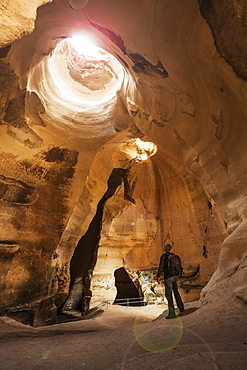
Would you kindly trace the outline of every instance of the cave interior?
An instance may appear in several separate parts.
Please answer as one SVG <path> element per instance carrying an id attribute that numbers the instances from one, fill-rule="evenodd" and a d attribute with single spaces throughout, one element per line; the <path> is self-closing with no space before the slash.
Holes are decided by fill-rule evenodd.
<path id="1" fill-rule="evenodd" d="M 219 299 L 221 291 L 227 287 L 226 301 L 237 300 L 246 308 L 247 298 L 246 198 L 247 78 L 246 2 L 221 1 L 191 0 L 186 2 L 161 0 L 154 1 L 70 0 L 37 1 L 38 7 L 30 1 L 2 13 L 0 61 L 1 118 L 0 193 L 0 313 L 32 326 L 43 326 L 56 323 L 60 314 L 78 315 L 103 302 L 127 305 L 159 304 L 164 301 L 163 287 L 156 282 L 157 270 L 164 243 L 170 243 L 183 262 L 183 274 L 178 283 L 184 302 L 199 301 L 203 304 Z M 229 33 L 227 24 L 232 25 Z"/>

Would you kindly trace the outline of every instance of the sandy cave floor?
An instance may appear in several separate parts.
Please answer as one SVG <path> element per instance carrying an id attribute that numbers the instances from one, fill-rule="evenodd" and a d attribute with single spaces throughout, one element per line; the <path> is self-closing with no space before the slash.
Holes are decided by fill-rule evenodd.
<path id="1" fill-rule="evenodd" d="M 152 369 L 159 370 L 168 369 L 175 370 L 193 369 L 197 370 L 222 369 L 247 369 L 247 333 L 246 308 L 239 317 L 223 310 L 216 315 L 209 314 L 210 307 L 200 307 L 196 301 L 185 305 L 186 311 L 178 318 L 170 320 L 165 319 L 167 312 L 166 305 L 151 305 L 143 307 L 127 307 L 111 305 L 104 306 L 101 312 L 90 319 L 64 323 L 38 328 L 27 326 L 6 317 L 0 317 L 0 369 L 67 369 L 76 369 L 95 370 L 102 369 L 141 370 Z"/>

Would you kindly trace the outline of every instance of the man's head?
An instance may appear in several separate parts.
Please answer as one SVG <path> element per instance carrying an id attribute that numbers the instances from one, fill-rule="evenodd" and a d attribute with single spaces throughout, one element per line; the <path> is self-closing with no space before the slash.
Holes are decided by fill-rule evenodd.
<path id="1" fill-rule="evenodd" d="M 165 244 L 164 247 L 164 251 L 166 252 L 170 252 L 172 248 L 173 247 L 169 244 Z"/>

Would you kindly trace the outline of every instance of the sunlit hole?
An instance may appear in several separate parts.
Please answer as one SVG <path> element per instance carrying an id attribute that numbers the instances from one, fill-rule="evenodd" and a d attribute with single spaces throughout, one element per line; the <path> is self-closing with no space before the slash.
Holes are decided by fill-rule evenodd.
<path id="1" fill-rule="evenodd" d="M 106 51 L 92 43 L 92 37 L 86 36 L 76 36 L 59 41 L 52 56 L 47 61 L 49 72 L 54 83 L 57 88 L 55 91 L 61 101 L 63 99 L 67 102 L 72 102 L 77 105 L 80 110 L 89 108 L 89 106 L 103 104 L 109 101 L 113 102 L 116 97 L 116 93 L 122 88 L 123 82 L 126 77 L 125 71 L 123 67 L 115 57 Z"/>
<path id="2" fill-rule="evenodd" d="M 115 127 L 112 120 L 118 108 L 118 102 L 119 96 L 129 96 L 132 102 L 136 86 L 134 81 L 129 73 L 114 55 L 96 45 L 92 35 L 85 33 L 85 37 L 76 35 L 73 37 L 60 40 L 51 54 L 43 59 L 40 63 L 35 66 L 29 74 L 27 87 L 28 91 L 36 93 L 43 105 L 45 112 L 42 116 L 43 123 L 55 125 L 58 129 L 68 125 L 83 130 L 83 134 L 88 138 L 104 131 L 107 136 L 115 132 Z"/>
<path id="3" fill-rule="evenodd" d="M 130 152 L 131 158 L 138 162 L 139 161 L 145 161 L 152 157 L 157 151 L 157 147 L 153 142 L 149 142 L 143 141 L 138 138 L 136 139 L 132 139 L 127 142 L 128 150 Z"/>
<path id="4" fill-rule="evenodd" d="M 68 38 L 67 40 L 78 54 L 83 55 L 92 59 L 97 60 L 103 60 L 107 59 L 107 56 L 109 59 L 109 53 L 106 52 L 106 51 L 99 47 L 93 44 L 91 40 L 88 36 L 73 36 L 72 38 Z"/>

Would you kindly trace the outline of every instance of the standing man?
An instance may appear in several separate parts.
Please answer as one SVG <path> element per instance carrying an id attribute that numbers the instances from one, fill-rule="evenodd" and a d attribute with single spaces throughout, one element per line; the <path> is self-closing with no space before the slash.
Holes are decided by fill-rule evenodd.
<path id="1" fill-rule="evenodd" d="M 184 311 L 184 305 L 178 290 L 178 283 L 177 285 L 178 278 L 182 273 L 181 261 L 179 257 L 170 252 L 173 247 L 169 244 L 164 244 L 164 254 L 160 258 L 160 262 L 157 275 L 157 280 L 160 284 L 160 277 L 163 272 L 164 274 L 165 295 L 168 302 L 168 316 L 166 316 L 166 319 L 171 319 L 177 317 L 175 311 L 173 299 L 173 292 L 178 307 L 181 313 Z"/>

